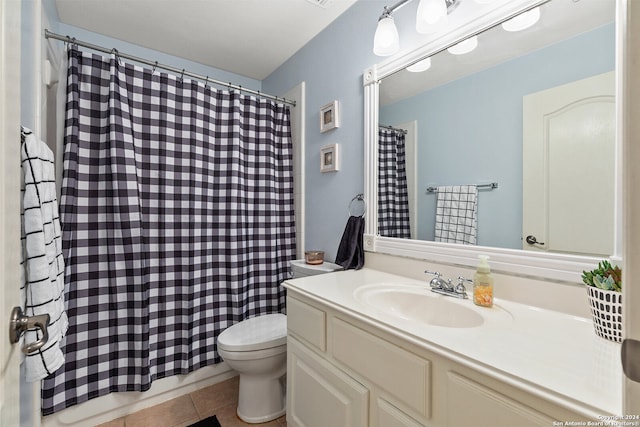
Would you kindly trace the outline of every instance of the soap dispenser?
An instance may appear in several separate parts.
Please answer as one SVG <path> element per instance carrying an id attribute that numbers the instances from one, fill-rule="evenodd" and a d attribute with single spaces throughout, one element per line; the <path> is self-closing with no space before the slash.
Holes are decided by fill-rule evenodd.
<path id="1" fill-rule="evenodd" d="M 480 262 L 477 267 L 477 271 L 474 275 L 473 292 L 473 300 L 476 305 L 487 307 L 493 307 L 493 278 L 490 272 L 490 267 L 487 261 L 489 257 L 485 255 L 479 255 Z"/>

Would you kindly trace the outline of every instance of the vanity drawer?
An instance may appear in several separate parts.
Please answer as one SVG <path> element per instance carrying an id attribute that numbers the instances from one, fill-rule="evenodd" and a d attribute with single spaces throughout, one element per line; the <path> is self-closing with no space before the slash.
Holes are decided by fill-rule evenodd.
<path id="1" fill-rule="evenodd" d="M 331 317 L 331 345 L 333 357 L 353 371 L 372 382 L 380 389 L 389 395 L 391 403 L 401 408 L 406 407 L 427 419 L 431 416 L 431 362 L 371 334 L 336 317 Z"/>
<path id="2" fill-rule="evenodd" d="M 287 297 L 287 323 L 288 333 L 292 333 L 300 339 L 323 352 L 326 350 L 326 313 L 323 311 L 292 297 Z"/>

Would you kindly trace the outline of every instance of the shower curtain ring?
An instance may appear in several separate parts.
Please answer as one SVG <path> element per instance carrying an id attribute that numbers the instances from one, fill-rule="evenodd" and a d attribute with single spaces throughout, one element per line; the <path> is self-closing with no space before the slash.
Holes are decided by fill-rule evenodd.
<path id="1" fill-rule="evenodd" d="M 118 63 L 118 64 L 122 65 L 118 50 L 116 48 L 112 48 L 112 50 L 111 52 L 115 57 Z"/>
<path id="2" fill-rule="evenodd" d="M 182 69 L 182 71 L 180 77 L 180 81 L 182 82 L 184 78 L 185 69 Z"/>
<path id="3" fill-rule="evenodd" d="M 155 61 L 155 62 L 154 66 L 152 70 L 152 74 L 155 73 L 156 70 L 158 65 L 158 61 Z"/>

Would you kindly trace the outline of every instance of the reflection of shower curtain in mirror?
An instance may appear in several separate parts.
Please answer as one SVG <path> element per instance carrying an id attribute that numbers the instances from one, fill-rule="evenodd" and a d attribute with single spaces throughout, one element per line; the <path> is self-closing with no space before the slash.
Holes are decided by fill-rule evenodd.
<path id="1" fill-rule="evenodd" d="M 378 231 L 381 236 L 389 237 L 410 238 L 409 203 L 405 162 L 405 135 L 403 131 L 379 127 L 378 180 Z"/>

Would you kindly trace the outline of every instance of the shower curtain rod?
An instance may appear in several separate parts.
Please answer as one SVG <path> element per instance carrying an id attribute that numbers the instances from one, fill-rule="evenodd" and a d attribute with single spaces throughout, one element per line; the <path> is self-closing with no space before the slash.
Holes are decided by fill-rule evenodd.
<path id="1" fill-rule="evenodd" d="M 406 135 L 407 134 L 407 130 L 393 127 L 394 126 L 379 125 L 379 127 L 400 132 Z"/>
<path id="2" fill-rule="evenodd" d="M 114 48 L 110 49 L 104 47 L 81 41 L 69 36 L 65 36 L 57 34 L 45 29 L 44 37 L 58 40 L 106 53 L 116 53 L 119 57 L 131 60 L 157 68 L 161 68 L 183 76 L 187 76 L 201 80 L 205 82 L 227 87 L 236 90 L 249 93 L 265 98 L 284 103 L 296 107 L 296 101 L 264 93 L 227 82 L 224 82 L 204 76 L 171 66 L 158 63 L 157 61 L 152 61 L 142 58 L 120 52 Z"/>

